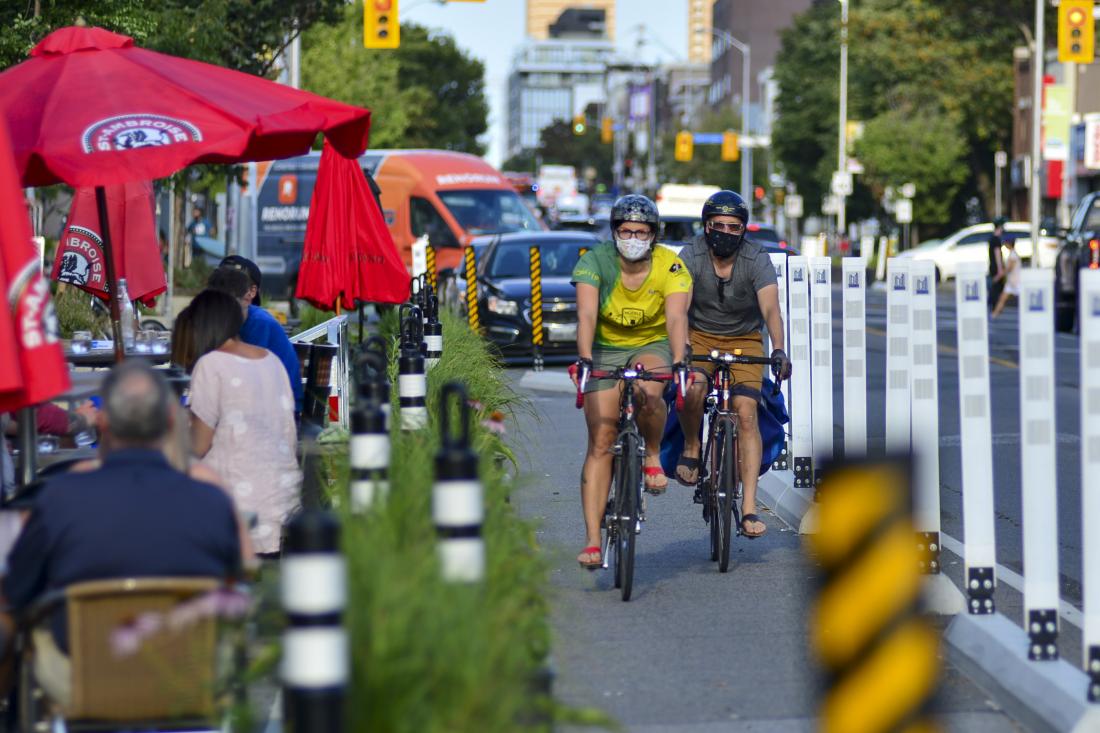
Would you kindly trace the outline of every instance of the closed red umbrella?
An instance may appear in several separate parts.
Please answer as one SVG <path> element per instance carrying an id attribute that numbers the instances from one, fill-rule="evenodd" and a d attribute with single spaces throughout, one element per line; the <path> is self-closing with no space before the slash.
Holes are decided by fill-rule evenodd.
<path id="1" fill-rule="evenodd" d="M 354 308 L 356 302 L 401 303 L 408 298 L 410 277 L 398 253 L 383 216 L 357 160 L 345 157 L 326 142 L 320 159 L 308 220 L 301 266 L 295 295 L 325 310 L 335 310 L 338 303 L 348 310 Z"/>
<path id="2" fill-rule="evenodd" d="M 56 315 L 49 294 L 48 282 L 42 277 L 39 254 L 32 241 L 32 232 L 25 200 L 17 176 L 5 124 L 0 119 L 0 291 L 5 295 L 0 301 L 0 412 L 15 410 L 48 400 L 67 390 L 69 386 L 68 370 L 58 334 Z"/>
<path id="3" fill-rule="evenodd" d="M 154 220 L 153 188 L 150 182 L 132 182 L 105 187 L 109 223 L 117 277 L 126 279 L 130 298 L 151 307 L 155 302 L 155 297 L 166 290 L 167 283 Z M 105 258 L 94 189 L 84 188 L 76 190 L 64 233 L 58 247 L 51 275 L 51 279 L 73 284 L 107 301 L 110 290 L 106 277 Z"/>
<path id="4" fill-rule="evenodd" d="M 131 38 L 96 28 L 70 27 L 53 32 L 32 49 L 31 59 L 0 73 L 0 114 L 10 126 L 15 160 L 24 186 L 37 186 L 62 182 L 78 187 L 95 186 L 108 283 L 116 282 L 104 185 L 164 177 L 193 163 L 229 163 L 284 158 L 308 152 L 318 131 L 323 133 L 342 154 L 356 158 L 367 146 L 371 112 L 229 69 L 152 52 L 135 46 Z M 117 298 L 110 298 L 117 352 L 122 357 Z"/>

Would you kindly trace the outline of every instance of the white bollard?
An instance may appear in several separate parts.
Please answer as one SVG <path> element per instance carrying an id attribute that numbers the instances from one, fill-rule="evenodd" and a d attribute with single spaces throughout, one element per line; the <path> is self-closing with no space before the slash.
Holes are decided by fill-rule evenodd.
<path id="1" fill-rule="evenodd" d="M 1029 658 L 1033 660 L 1053 660 L 1059 658 L 1057 650 L 1059 591 L 1057 503 L 1054 334 L 1053 311 L 1053 275 L 1051 270 L 1027 268 L 1021 271 L 1019 307 L 1019 338 L 1021 398 L 1021 473 L 1023 504 L 1024 625 L 1029 637 Z"/>
<path id="2" fill-rule="evenodd" d="M 814 257 L 809 260 L 811 276 L 811 351 L 813 360 L 811 378 L 812 420 L 812 438 L 814 474 L 814 487 L 820 483 L 822 470 L 834 457 L 833 442 L 834 428 L 833 419 L 832 310 L 831 259 L 827 257 Z"/>
<path id="3" fill-rule="evenodd" d="M 1100 702 L 1100 532 L 1096 531 L 1100 523 L 1100 483 L 1094 478 L 1100 470 L 1100 270 L 1080 270 L 1079 291 L 1080 354 L 1081 434 L 1082 545 L 1083 561 L 1082 577 L 1084 622 L 1083 635 L 1085 669 L 1090 678 L 1088 698 L 1091 702 Z"/>
<path id="4" fill-rule="evenodd" d="M 866 257 L 845 257 L 842 261 L 843 382 L 844 455 L 846 459 L 858 458 L 867 455 L 866 330 Z"/>
<path id="5" fill-rule="evenodd" d="M 442 578 L 448 582 L 474 583 L 484 580 L 486 562 L 482 526 L 484 519 L 483 487 L 478 476 L 478 455 L 470 445 L 470 410 L 465 389 L 457 383 L 449 383 L 443 388 L 440 400 L 441 445 L 435 460 L 435 481 L 432 500 L 433 521 L 436 529 Z M 456 437 L 451 427 L 451 403 L 457 401 L 460 426 Z"/>
<path id="6" fill-rule="evenodd" d="M 790 343 L 789 354 L 792 364 L 791 393 L 791 451 L 793 459 L 794 486 L 800 488 L 813 488 L 813 461 L 810 338 L 809 275 L 808 257 L 796 256 L 788 259 L 788 272 L 790 324 Z"/>
<path id="7" fill-rule="evenodd" d="M 888 263 L 887 280 L 887 343 L 886 366 L 885 429 L 885 445 L 887 452 L 899 455 L 906 455 L 911 451 L 910 400 L 910 329 L 909 284 L 910 260 L 891 258 Z"/>
<path id="8" fill-rule="evenodd" d="M 776 274 L 779 305 L 783 326 L 785 350 L 789 353 L 790 347 L 789 318 L 788 300 L 787 263 L 788 255 L 784 253 L 769 253 Z M 791 449 L 790 439 L 786 439 L 781 453 L 772 466 L 773 470 L 789 470 Z M 791 405 L 790 380 L 785 380 L 781 387 L 786 406 L 790 411 Z M 764 353 L 770 353 L 770 349 Z"/>
<path id="9" fill-rule="evenodd" d="M 940 570 L 940 493 L 938 376 L 937 299 L 934 262 L 925 260 L 911 262 L 910 281 L 911 425 L 914 473 L 914 526 L 917 532 L 921 571 L 927 574 L 938 574 Z"/>
<path id="10" fill-rule="evenodd" d="M 956 290 L 962 468 L 964 549 L 968 611 L 972 614 L 989 614 L 994 612 L 995 564 L 995 542 L 991 413 L 986 284 L 986 266 L 979 263 L 964 263 L 958 267 Z"/>

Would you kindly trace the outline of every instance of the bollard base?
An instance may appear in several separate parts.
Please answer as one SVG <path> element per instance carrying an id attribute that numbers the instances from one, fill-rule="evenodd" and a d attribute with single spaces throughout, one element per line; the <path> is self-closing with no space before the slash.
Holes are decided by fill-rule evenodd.
<path id="1" fill-rule="evenodd" d="M 345 701 L 346 693 L 343 687 L 336 688 L 306 689 L 288 687 L 283 689 L 283 733 L 343 733 L 346 727 L 345 716 Z"/>
<path id="2" fill-rule="evenodd" d="M 945 575 L 937 573 L 923 576 L 922 605 L 922 611 L 933 615 L 952 616 L 966 612 L 966 600 L 963 594 L 953 582 Z"/>
<path id="3" fill-rule="evenodd" d="M 804 535 L 815 534 L 819 531 L 820 517 L 820 506 L 816 501 L 816 496 L 814 502 L 810 505 L 799 523 L 799 533 Z"/>

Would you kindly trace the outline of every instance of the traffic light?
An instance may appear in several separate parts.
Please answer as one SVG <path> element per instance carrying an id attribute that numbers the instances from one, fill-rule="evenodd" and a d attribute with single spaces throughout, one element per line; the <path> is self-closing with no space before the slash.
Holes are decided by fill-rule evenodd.
<path id="1" fill-rule="evenodd" d="M 1094 59 L 1094 35 L 1093 0 L 1061 0 L 1058 12 L 1058 58 L 1060 62 L 1092 63 Z"/>
<path id="2" fill-rule="evenodd" d="M 370 49 L 397 49 L 400 44 L 400 29 L 398 17 L 398 0 L 365 0 L 364 7 L 364 47 Z"/>
<path id="3" fill-rule="evenodd" d="M 604 116 L 601 121 L 601 143 L 608 144 L 612 143 L 614 138 L 613 118 Z"/>
<path id="4" fill-rule="evenodd" d="M 576 114 L 573 119 L 573 131 L 576 136 L 584 135 L 586 131 L 586 119 L 584 114 Z"/>
<path id="5" fill-rule="evenodd" d="M 681 131 L 676 135 L 675 142 L 675 152 L 674 156 L 676 161 L 683 162 L 691 161 L 693 157 L 693 146 L 694 142 L 692 133 L 688 131 Z"/>
<path id="6" fill-rule="evenodd" d="M 729 162 L 738 160 L 740 156 L 739 149 L 739 137 L 737 133 L 733 131 L 728 130 L 723 133 L 721 147 L 721 160 Z"/>

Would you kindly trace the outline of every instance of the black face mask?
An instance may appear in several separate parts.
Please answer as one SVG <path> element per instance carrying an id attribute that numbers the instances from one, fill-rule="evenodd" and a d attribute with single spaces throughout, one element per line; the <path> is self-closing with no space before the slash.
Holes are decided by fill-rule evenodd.
<path id="1" fill-rule="evenodd" d="M 732 256 L 742 244 L 744 236 L 743 232 L 737 235 L 710 229 L 705 229 L 705 240 L 715 256 L 720 258 L 724 258 Z"/>

